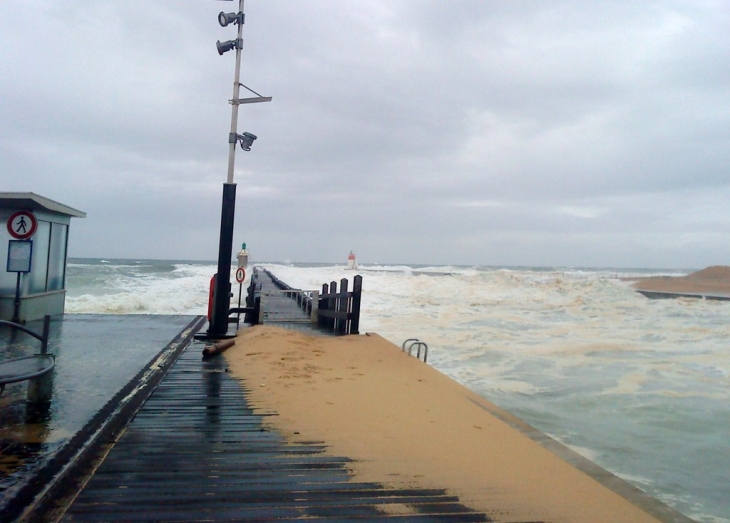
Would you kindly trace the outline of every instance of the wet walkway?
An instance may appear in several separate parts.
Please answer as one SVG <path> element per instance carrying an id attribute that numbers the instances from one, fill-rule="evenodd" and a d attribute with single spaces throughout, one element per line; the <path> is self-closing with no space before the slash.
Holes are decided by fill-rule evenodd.
<path id="1" fill-rule="evenodd" d="M 33 502 L 76 457 L 96 432 L 121 405 L 127 392 L 140 384 L 145 369 L 161 352 L 171 347 L 176 338 L 196 317 L 190 316 L 111 315 L 70 315 L 52 318 L 48 351 L 56 359 L 52 402 L 42 407 L 34 407 L 26 402 L 27 382 L 9 384 L 0 397 L 0 521 L 15 521 L 18 514 Z M 24 333 L 3 327 L 0 331 L 0 359 L 4 360 L 33 355 L 40 351 L 40 342 Z M 26 326 L 39 333 L 42 329 L 42 322 L 29 322 Z"/>
<path id="2" fill-rule="evenodd" d="M 366 520 L 429 521 L 489 521 L 485 515 L 471 510 L 443 490 L 391 489 L 378 484 L 357 482 L 348 474 L 348 458 L 328 456 L 322 443 L 291 444 L 279 433 L 264 427 L 264 418 L 276 414 L 258 409 L 249 402 L 246 389 L 227 373 L 226 360 L 221 356 L 201 361 L 202 344 L 194 343 L 184 352 L 116 443 L 65 514 L 62 521 L 243 521 L 323 519 L 330 521 Z"/>

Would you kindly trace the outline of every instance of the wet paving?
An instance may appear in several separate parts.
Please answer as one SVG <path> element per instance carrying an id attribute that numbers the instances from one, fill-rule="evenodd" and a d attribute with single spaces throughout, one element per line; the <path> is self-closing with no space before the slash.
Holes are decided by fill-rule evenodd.
<path id="1" fill-rule="evenodd" d="M 8 384 L 0 397 L 0 515 L 22 488 L 55 456 L 59 454 L 74 436 L 178 334 L 193 320 L 193 316 L 111 315 L 79 315 L 71 314 L 52 318 L 47 353 L 55 355 L 56 361 L 52 401 L 43 407 L 34 407 L 26 402 L 27 382 Z M 40 342 L 27 334 L 0 326 L 0 361 L 29 356 L 40 352 Z M 25 326 L 36 332 L 42 332 L 42 321 L 28 322 Z"/>

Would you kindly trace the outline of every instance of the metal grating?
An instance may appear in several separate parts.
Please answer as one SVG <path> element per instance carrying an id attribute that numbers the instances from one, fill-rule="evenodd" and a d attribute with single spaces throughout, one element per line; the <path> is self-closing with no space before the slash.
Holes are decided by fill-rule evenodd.
<path id="1" fill-rule="evenodd" d="M 262 427 L 262 419 L 275 413 L 262 412 L 249 402 L 246 391 L 237 380 L 228 375 L 224 358 L 219 356 L 202 362 L 194 344 L 178 360 L 117 442 L 64 515 L 63 522 L 133 521 L 255 521 L 317 519 L 331 521 L 371 520 L 380 521 L 491 521 L 488 517 L 461 504 L 456 497 L 437 489 L 392 489 L 378 484 L 357 482 L 348 474 L 348 458 L 327 456 L 321 443 L 291 444 L 279 433 Z"/>

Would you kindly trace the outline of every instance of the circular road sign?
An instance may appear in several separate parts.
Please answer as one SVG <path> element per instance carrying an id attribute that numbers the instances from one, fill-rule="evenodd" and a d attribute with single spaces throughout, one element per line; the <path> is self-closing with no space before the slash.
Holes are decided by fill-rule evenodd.
<path id="1" fill-rule="evenodd" d="M 244 281 L 245 277 L 245 271 L 243 267 L 239 267 L 236 271 L 236 279 L 238 283 L 242 283 Z"/>
<path id="2" fill-rule="evenodd" d="M 24 240 L 30 238 L 36 232 L 37 226 L 37 220 L 32 212 L 23 210 L 15 212 L 8 218 L 7 225 L 7 229 L 11 236 L 17 239 Z"/>

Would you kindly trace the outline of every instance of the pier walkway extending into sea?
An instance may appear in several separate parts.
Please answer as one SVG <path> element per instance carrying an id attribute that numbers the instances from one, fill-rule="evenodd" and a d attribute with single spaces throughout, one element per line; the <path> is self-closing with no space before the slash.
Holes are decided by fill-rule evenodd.
<path id="1" fill-rule="evenodd" d="M 298 292 L 306 293 L 311 291 L 299 290 L 286 291 L 277 286 L 270 272 L 254 267 L 254 273 L 256 280 L 260 285 L 260 294 L 262 314 L 262 323 L 276 325 L 291 328 L 307 330 L 318 327 L 316 321 L 312 321 L 311 314 L 305 311 L 294 298 Z"/>
<path id="2" fill-rule="evenodd" d="M 284 436 L 263 426 L 264 419 L 277 413 L 262 411 L 248 401 L 246 388 L 228 373 L 225 359 L 221 356 L 201 361 L 199 344 L 190 344 L 109 452 L 65 513 L 62 522 L 133 521 L 245 521 L 319 519 L 330 521 L 360 520 L 395 521 L 489 521 L 487 516 L 462 505 L 456 497 L 438 489 L 398 489 L 354 480 L 347 471 L 348 458 L 326 455 L 323 443 L 289 444 Z M 404 506 L 409 507 L 410 514 L 403 515 Z"/>

